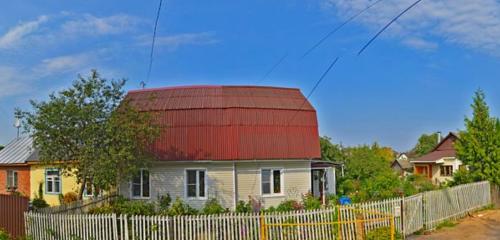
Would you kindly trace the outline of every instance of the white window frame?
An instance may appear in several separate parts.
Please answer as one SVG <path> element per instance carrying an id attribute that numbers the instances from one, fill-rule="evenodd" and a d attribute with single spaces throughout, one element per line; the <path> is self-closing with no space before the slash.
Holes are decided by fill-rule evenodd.
<path id="1" fill-rule="evenodd" d="M 285 173 L 284 168 L 275 167 L 271 167 L 269 168 L 261 168 L 259 177 L 260 181 L 260 192 L 262 197 L 280 197 L 285 196 L 285 192 L 284 175 Z M 262 182 L 263 184 L 262 177 L 262 172 L 267 170 L 271 171 L 270 178 L 270 193 L 263 193 Z M 281 192 L 279 193 L 274 193 L 273 172 L 276 171 L 280 171 L 280 184 Z"/>
<path id="2" fill-rule="evenodd" d="M 18 179 L 19 175 L 17 170 L 6 170 L 6 188 L 8 191 L 13 190 L 17 190 L 19 185 L 18 184 Z M 10 183 L 13 183 L 13 185 L 10 185 Z"/>
<path id="3" fill-rule="evenodd" d="M 186 168 L 184 171 L 184 195 L 186 199 L 191 199 L 204 200 L 208 199 L 208 185 L 209 187 L 208 180 L 208 172 L 206 168 Z M 188 196 L 188 179 L 187 172 L 190 171 L 196 171 L 196 197 L 192 197 Z M 200 197 L 199 190 L 199 172 L 202 171 L 206 174 L 204 176 L 205 186 L 204 193 L 204 197 Z"/>
<path id="4" fill-rule="evenodd" d="M 62 180 L 61 173 L 60 169 L 46 169 L 45 174 L 45 194 L 61 194 L 62 192 Z M 48 185 L 49 183 L 49 178 L 51 179 L 52 185 L 52 191 L 49 191 Z M 48 172 L 53 172 L 56 171 L 59 173 L 56 175 L 48 175 Z M 55 191 L 56 187 L 56 178 L 58 178 L 57 183 L 59 186 L 59 191 Z"/>
<path id="5" fill-rule="evenodd" d="M 141 180 L 140 187 L 141 187 L 140 192 L 140 196 L 134 196 L 133 191 L 133 179 L 130 180 L 130 198 L 133 199 L 142 199 L 146 200 L 151 198 L 152 193 L 151 192 L 151 172 L 150 170 L 145 168 L 141 168 L 139 171 L 140 177 L 140 182 Z M 148 171 L 149 192 L 149 196 L 147 197 L 145 197 L 143 196 L 144 192 L 144 188 L 143 190 L 144 185 L 143 180 L 143 173 L 144 171 Z"/>

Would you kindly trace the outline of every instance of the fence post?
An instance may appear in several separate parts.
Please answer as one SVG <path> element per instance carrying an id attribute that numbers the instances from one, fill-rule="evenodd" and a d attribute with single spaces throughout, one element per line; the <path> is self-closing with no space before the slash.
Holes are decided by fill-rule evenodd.
<path id="1" fill-rule="evenodd" d="M 265 240 L 267 239 L 266 232 L 265 219 L 263 214 L 261 213 L 260 212 L 260 217 L 261 233 L 261 240 Z"/>
<path id="2" fill-rule="evenodd" d="M 390 224 L 391 240 L 393 240 L 395 239 L 395 218 L 396 217 L 392 216 L 390 221 L 392 222 Z"/>
<path id="3" fill-rule="evenodd" d="M 401 232 L 403 236 L 403 238 L 404 240 L 406 235 L 405 226 L 405 204 L 404 206 L 405 199 L 404 194 L 403 194 L 400 201 L 400 208 L 401 228 Z"/>

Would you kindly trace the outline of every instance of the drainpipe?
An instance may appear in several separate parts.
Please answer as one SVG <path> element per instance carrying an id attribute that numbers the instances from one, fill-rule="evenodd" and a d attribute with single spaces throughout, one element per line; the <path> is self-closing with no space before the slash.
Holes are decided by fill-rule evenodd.
<path id="1" fill-rule="evenodd" d="M 234 160 L 233 159 L 233 164 L 232 168 L 233 174 L 233 210 L 236 210 L 237 202 L 238 202 L 237 185 L 236 165 L 236 164 Z"/>

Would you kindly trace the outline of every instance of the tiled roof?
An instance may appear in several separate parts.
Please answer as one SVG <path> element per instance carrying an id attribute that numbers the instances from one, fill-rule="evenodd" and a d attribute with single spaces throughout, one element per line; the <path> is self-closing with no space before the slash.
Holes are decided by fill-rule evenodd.
<path id="1" fill-rule="evenodd" d="M 454 143 L 458 137 L 457 135 L 453 133 L 449 133 L 431 152 L 420 157 L 415 159 L 412 159 L 411 162 L 435 162 L 443 158 L 452 157 L 456 157 L 456 152 L 454 148 Z"/>
<path id="2" fill-rule="evenodd" d="M 34 153 L 33 145 L 33 141 L 31 137 L 21 137 L 15 139 L 5 146 L 5 148 L 0 151 L 0 165 L 13 164 L 22 164 L 26 162 Z"/>

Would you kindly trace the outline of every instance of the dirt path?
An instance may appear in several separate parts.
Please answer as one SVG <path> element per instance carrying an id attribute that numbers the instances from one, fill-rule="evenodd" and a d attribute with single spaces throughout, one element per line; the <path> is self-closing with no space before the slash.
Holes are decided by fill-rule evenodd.
<path id="1" fill-rule="evenodd" d="M 470 239 L 491 240 L 495 239 L 496 240 L 500 239 L 500 209 L 495 210 L 489 210 L 477 213 L 472 216 L 459 221 L 459 224 L 451 228 L 445 228 L 432 233 L 428 235 L 413 236 L 406 239 L 417 240 L 461 240 Z"/>

